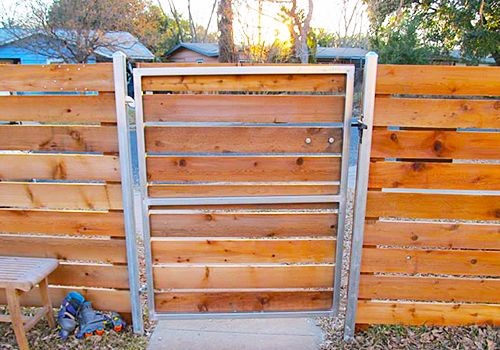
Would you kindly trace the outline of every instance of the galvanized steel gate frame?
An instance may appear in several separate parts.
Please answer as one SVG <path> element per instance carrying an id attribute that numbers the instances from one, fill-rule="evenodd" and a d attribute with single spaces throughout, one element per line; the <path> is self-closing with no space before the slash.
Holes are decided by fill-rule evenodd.
<path id="1" fill-rule="evenodd" d="M 347 200 L 351 118 L 353 102 L 354 76 L 354 66 L 346 65 L 292 66 L 232 66 L 200 67 L 171 67 L 137 68 L 133 70 L 138 154 L 141 199 L 140 203 L 134 203 L 142 214 L 142 231 L 145 249 L 146 271 L 149 315 L 154 320 L 166 319 L 237 318 L 277 317 L 332 316 L 336 316 L 339 311 L 342 262 Z M 159 124 L 144 121 L 142 94 L 142 78 L 153 76 L 240 75 L 261 75 L 264 74 L 323 74 L 346 75 L 344 116 L 342 125 L 343 131 L 340 189 L 338 195 L 297 195 L 273 196 L 197 197 L 153 198 L 148 196 L 145 139 L 145 126 Z M 224 313 L 158 313 L 155 309 L 152 255 L 150 243 L 150 230 L 149 215 L 151 206 L 198 205 L 262 204 L 284 204 L 288 203 L 339 203 L 336 248 L 335 274 L 333 290 L 333 309 L 322 311 L 245 312 Z M 228 123 L 208 122 L 202 124 L 206 126 L 237 125 L 242 123 Z M 171 126 L 185 126 L 193 124 L 174 122 Z M 340 127 L 331 125 L 321 127 Z M 167 121 L 161 125 L 169 125 Z"/>

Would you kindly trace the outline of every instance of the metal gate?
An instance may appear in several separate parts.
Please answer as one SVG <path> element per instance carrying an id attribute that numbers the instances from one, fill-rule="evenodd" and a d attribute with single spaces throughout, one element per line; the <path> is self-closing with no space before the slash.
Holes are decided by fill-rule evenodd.
<path id="1" fill-rule="evenodd" d="M 354 77 L 354 66 L 311 65 L 305 66 L 148 66 L 134 70 L 136 112 L 142 213 L 148 287 L 149 312 L 152 318 L 229 317 L 334 315 L 338 312 L 348 173 L 348 160 Z"/>

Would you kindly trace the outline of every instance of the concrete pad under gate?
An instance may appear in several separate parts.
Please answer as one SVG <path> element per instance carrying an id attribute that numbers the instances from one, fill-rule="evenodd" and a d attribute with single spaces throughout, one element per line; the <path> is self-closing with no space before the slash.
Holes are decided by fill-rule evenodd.
<path id="1" fill-rule="evenodd" d="M 264 318 L 262 319 L 233 319 L 179 320 L 160 321 L 152 335 L 148 349 L 153 350 L 265 350 L 280 350 L 284 349 L 295 350 L 317 350 L 322 340 L 322 331 L 315 323 L 315 319 L 301 318 Z"/>

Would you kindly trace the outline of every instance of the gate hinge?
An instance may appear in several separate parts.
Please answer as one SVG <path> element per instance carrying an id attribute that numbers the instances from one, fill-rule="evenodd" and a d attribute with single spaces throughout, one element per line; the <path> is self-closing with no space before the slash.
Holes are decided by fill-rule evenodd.
<path id="1" fill-rule="evenodd" d="M 350 127 L 355 127 L 358 129 L 359 137 L 359 144 L 362 144 L 363 134 L 364 130 L 368 129 L 367 128 L 367 125 L 362 122 L 363 118 L 363 116 L 362 116 L 350 125 L 352 126 Z"/>

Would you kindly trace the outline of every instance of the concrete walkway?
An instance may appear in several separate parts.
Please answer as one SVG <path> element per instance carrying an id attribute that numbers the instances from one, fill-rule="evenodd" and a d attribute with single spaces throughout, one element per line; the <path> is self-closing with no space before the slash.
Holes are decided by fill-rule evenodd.
<path id="1" fill-rule="evenodd" d="M 285 350 L 317 350 L 322 340 L 322 330 L 315 325 L 315 320 L 303 318 L 282 318 L 278 319 L 266 318 L 264 319 L 233 319 L 211 320 L 176 320 L 159 322 L 151 338 L 148 349 L 153 350 Z"/>

